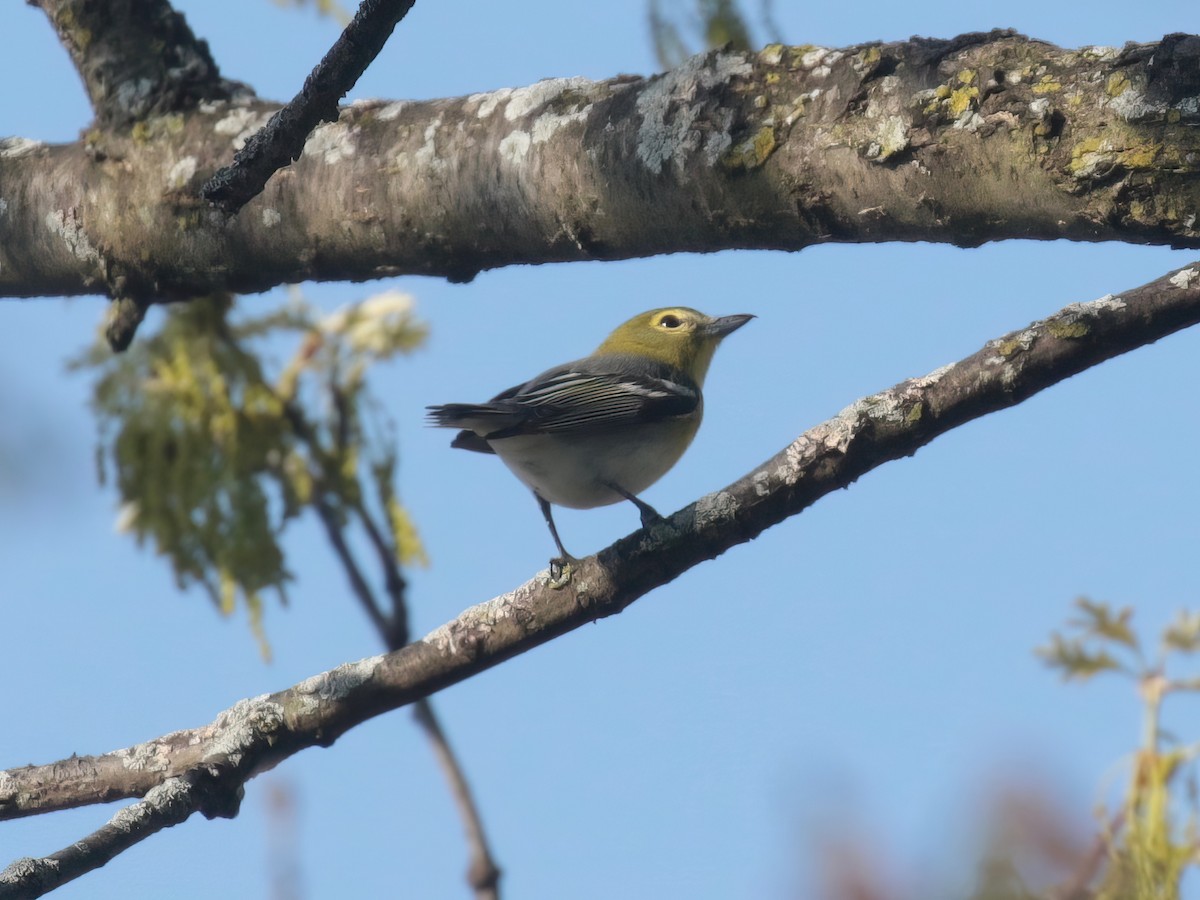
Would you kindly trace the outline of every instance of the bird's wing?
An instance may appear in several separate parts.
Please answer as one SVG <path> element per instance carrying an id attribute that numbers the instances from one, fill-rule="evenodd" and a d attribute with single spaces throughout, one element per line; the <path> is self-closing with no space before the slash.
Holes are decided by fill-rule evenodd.
<path id="1" fill-rule="evenodd" d="M 700 393 L 694 385 L 650 374 L 588 371 L 575 368 L 566 368 L 531 381 L 510 397 L 496 402 L 518 407 L 524 412 L 520 421 L 502 432 L 486 435 L 491 438 L 533 433 L 558 433 L 599 429 L 649 422 L 691 414 L 700 403 Z"/>
<path id="2" fill-rule="evenodd" d="M 580 432 L 655 421 L 691 414 L 700 405 L 700 391 L 692 380 L 663 366 L 615 357 L 600 360 L 588 358 L 547 371 L 528 382 L 507 390 L 484 404 L 451 404 L 429 407 L 430 424 L 465 429 L 454 441 L 454 447 L 484 451 L 486 441 L 527 434 Z"/>

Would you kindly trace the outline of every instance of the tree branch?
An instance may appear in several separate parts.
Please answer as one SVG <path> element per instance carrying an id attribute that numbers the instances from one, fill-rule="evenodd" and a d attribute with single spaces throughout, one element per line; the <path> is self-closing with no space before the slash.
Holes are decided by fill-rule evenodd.
<path id="1" fill-rule="evenodd" d="M 321 123 L 337 121 L 339 113 L 338 104 L 381 50 L 397 24 L 413 6 L 415 0 L 362 0 L 354 17 L 325 56 L 311 72 L 300 92 L 239 150 L 232 164 L 215 173 L 201 189 L 200 195 L 229 214 L 234 214 L 260 192 L 273 174 L 299 157 L 312 130 Z"/>
<path id="2" fill-rule="evenodd" d="M 228 99 L 238 91 L 249 93 L 245 86 L 222 79 L 205 42 L 196 39 L 182 14 L 175 12 L 167 0 L 110 0 L 101 4 L 88 0 L 28 0 L 46 13 L 80 74 L 99 125 L 103 129 L 126 128 L 145 117 L 189 109 L 204 100 Z"/>
<path id="3" fill-rule="evenodd" d="M 350 501 L 350 507 L 359 518 L 377 557 L 391 605 L 390 615 L 384 613 L 346 541 L 338 512 L 325 497 L 324 473 L 314 486 L 314 505 L 334 549 L 349 579 L 352 591 L 389 651 L 399 650 L 409 642 L 409 618 L 405 592 L 406 584 L 392 548 L 360 497 Z M 498 900 L 501 870 L 494 860 L 479 811 L 465 773 L 429 699 L 425 698 L 415 702 L 414 718 L 430 742 L 463 823 L 470 853 L 467 880 L 478 900 Z M 308 445 L 314 457 L 325 460 L 326 454 L 314 430 L 299 409 L 293 403 L 285 403 L 286 414 L 295 431 Z"/>
<path id="4" fill-rule="evenodd" d="M 429 739 L 442 772 L 448 783 L 465 830 L 470 853 L 467 878 L 477 900 L 498 900 L 501 870 L 494 860 L 479 811 L 470 785 L 429 698 L 417 700 L 414 706 L 414 717 Z"/>
<path id="5" fill-rule="evenodd" d="M 170 778 L 149 790 L 143 799 L 121 810 L 101 828 L 64 849 L 41 859 L 21 858 L 0 873 L 0 900 L 32 900 L 106 864 L 121 853 L 163 829 L 182 823 L 198 810 L 209 818 L 236 816 L 242 796 L 242 787 L 216 781 L 200 770 L 195 770 L 182 777 Z"/>
<path id="6" fill-rule="evenodd" d="M 911 455 L 938 436 L 968 421 L 1011 406 L 1087 368 L 1200 322 L 1200 261 L 1126 293 L 1070 305 L 1046 319 L 992 341 L 970 357 L 852 404 L 832 419 L 810 430 L 738 481 L 581 562 L 567 586 L 551 584 L 545 571 L 509 593 L 471 608 L 418 641 L 391 653 L 343 665 L 280 692 L 239 702 L 208 725 L 96 757 L 73 757 L 58 763 L 0 771 L 0 820 L 127 797 L 149 797 L 152 789 L 201 773 L 215 789 L 204 796 L 237 797 L 248 779 L 307 747 L 331 745 L 343 732 L 373 717 L 420 700 L 582 625 L 620 612 L 640 597 L 697 564 L 755 536 L 889 460 Z M 62 880 L 79 875 L 71 862 L 20 859 L 0 875 L 0 890 L 31 891 L 52 864 Z M 236 803 L 215 804 L 190 797 L 189 809 L 227 815 Z"/>
<path id="7" fill-rule="evenodd" d="M 1200 38 L 1173 36 L 1153 44 L 1068 51 L 1003 31 L 945 41 L 921 40 L 829 50 L 770 46 L 757 54 L 709 53 L 655 78 L 563 79 L 443 101 L 358 103 L 312 133 L 302 156 L 232 220 L 197 199 L 200 183 L 277 110 L 260 102 L 208 104 L 170 122 L 148 120 L 137 138 L 106 137 L 106 158 L 98 159 L 81 144 L 54 146 L 0 140 L 0 297 L 106 291 L 115 268 L 140 289 L 131 295 L 181 299 L 216 290 L 258 291 L 283 283 L 424 273 L 466 281 L 482 270 L 522 263 L 620 258 L 733 248 L 799 249 L 819 242 L 936 241 L 968 245 L 1009 238 L 1112 240 L 1200 247 L 1200 87 L 1189 74 Z"/>
<path id="8" fill-rule="evenodd" d="M 314 507 L 338 559 L 347 575 L 353 594 L 388 648 L 395 649 L 392 645 L 393 625 L 394 619 L 383 612 L 347 544 L 343 532 L 343 527 L 337 512 L 324 496 L 325 486 L 318 481 L 314 486 Z M 402 646 L 406 641 L 400 641 L 397 646 Z"/>

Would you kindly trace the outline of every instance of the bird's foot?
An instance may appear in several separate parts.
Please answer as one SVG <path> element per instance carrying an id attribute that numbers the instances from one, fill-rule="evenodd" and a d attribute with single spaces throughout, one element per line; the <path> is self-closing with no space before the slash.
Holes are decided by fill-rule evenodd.
<path id="1" fill-rule="evenodd" d="M 561 590 L 570 584 L 575 566 L 580 561 L 566 553 L 564 556 L 552 558 L 549 562 L 549 586 L 555 590 Z"/>
<path id="2" fill-rule="evenodd" d="M 648 506 L 640 510 L 641 523 L 643 528 L 648 528 L 662 521 L 663 517 L 656 511 Z"/>

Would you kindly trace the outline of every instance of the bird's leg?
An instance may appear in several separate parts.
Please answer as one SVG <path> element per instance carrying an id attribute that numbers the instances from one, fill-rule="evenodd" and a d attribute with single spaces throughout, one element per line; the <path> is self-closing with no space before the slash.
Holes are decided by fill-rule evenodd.
<path id="1" fill-rule="evenodd" d="M 563 576 L 565 568 L 572 562 L 578 562 L 575 558 L 565 550 L 552 517 L 551 504 L 535 492 L 535 496 L 558 550 L 560 554 L 559 558 L 550 560 L 551 578 L 557 581 Z"/>
<path id="2" fill-rule="evenodd" d="M 606 486 L 634 504 L 640 513 L 642 527 L 649 527 L 663 518 L 655 509 L 630 492 L 613 482 L 606 482 Z"/>

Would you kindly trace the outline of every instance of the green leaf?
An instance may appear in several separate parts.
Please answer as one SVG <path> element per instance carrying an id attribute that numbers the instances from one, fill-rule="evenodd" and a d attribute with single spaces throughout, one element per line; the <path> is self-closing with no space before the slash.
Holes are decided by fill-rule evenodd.
<path id="1" fill-rule="evenodd" d="M 397 457 L 393 429 L 378 424 L 378 406 L 367 391 L 367 376 L 375 364 L 422 346 L 427 329 L 416 317 L 411 296 L 386 291 L 327 316 L 295 294 L 283 307 L 252 317 L 235 317 L 232 295 L 204 297 L 169 307 L 158 333 L 143 333 L 124 355 L 94 349 L 78 356 L 72 366 L 97 372 L 92 399 L 99 431 L 97 457 L 99 474 L 115 483 L 121 506 L 118 525 L 141 543 L 150 542 L 171 564 L 180 587 L 202 586 L 219 610 L 229 614 L 242 604 L 267 656 L 262 597 L 271 588 L 286 602 L 285 586 L 291 578 L 281 540 L 289 522 L 320 497 L 344 527 L 368 515 L 361 502 L 371 477 L 380 488 L 379 509 L 387 518 L 398 559 L 420 563 L 425 553 L 392 485 Z M 262 345 L 285 338 L 295 341 L 293 356 L 268 375 Z"/>
<path id="2" fill-rule="evenodd" d="M 1084 680 L 1105 671 L 1122 670 L 1120 663 L 1106 651 L 1089 649 L 1082 640 L 1065 638 L 1056 633 L 1051 636 L 1051 642 L 1048 646 L 1040 647 L 1035 650 L 1036 654 L 1042 657 L 1050 667 L 1060 670 L 1062 677 L 1067 680 L 1074 679 Z"/>
<path id="3" fill-rule="evenodd" d="M 1163 634 L 1163 643 L 1165 647 L 1185 653 L 1191 653 L 1200 648 L 1200 611 L 1192 612 L 1181 610 L 1177 615 L 1175 620 L 1166 628 Z"/>
<path id="4" fill-rule="evenodd" d="M 1085 597 L 1080 597 L 1075 604 L 1083 615 L 1070 624 L 1082 631 L 1085 635 L 1118 643 L 1136 651 L 1139 650 L 1139 643 L 1129 624 L 1132 614 L 1131 607 L 1125 607 L 1115 612 L 1105 603 L 1092 601 Z"/>

